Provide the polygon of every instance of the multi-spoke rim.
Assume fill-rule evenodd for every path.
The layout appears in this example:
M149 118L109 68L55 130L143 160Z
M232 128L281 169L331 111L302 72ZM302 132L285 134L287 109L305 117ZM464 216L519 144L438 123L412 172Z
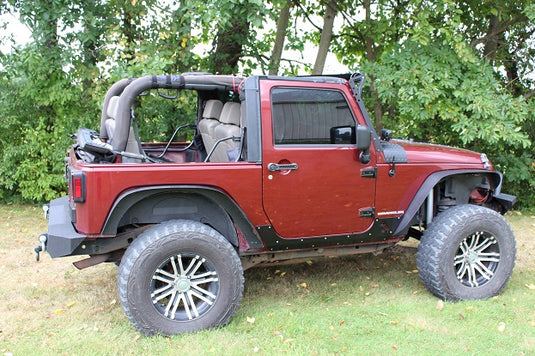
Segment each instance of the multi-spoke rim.
M210 261L199 255L195 254L177 254L168 258L156 268L151 279L150 287L151 299L153 304L159 313L171 320L180 321L190 321L198 318L205 314L212 306L215 302L217 298L219 290L219 279L218 274L213 265Z
M479 287L489 282L494 276L497 270L500 260L500 249L495 236L488 232L478 231L468 236L460 242L458 249L454 258L454 267L457 278L463 285L470 287Z

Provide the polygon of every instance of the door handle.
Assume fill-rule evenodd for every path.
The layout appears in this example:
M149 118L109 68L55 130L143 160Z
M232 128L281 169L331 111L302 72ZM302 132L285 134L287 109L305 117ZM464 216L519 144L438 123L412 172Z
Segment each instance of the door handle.
M283 164L269 163L267 167L268 170L272 172L279 171L296 170L298 169L298 165L297 163Z

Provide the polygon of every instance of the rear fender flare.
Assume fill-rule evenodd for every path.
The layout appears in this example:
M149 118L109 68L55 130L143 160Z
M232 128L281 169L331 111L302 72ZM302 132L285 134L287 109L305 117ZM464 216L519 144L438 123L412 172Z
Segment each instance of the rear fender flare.
M496 171L478 170L453 170L449 171L442 171L431 174L423 183L409 205L398 225L394 229L394 235L405 235L410 227L412 221L432 189L442 180L445 178L464 175L476 175L487 176L489 179L495 196L500 194L502 181L502 174Z
M148 224L161 222L174 219L188 219L202 222L212 227L226 237L233 246L239 247L238 235L234 223L241 230L250 248L262 248L263 244L249 220L233 199L223 192L215 188L202 186L156 186L133 189L125 192L118 197L114 204L102 229L102 235L116 235L119 227L130 224Z

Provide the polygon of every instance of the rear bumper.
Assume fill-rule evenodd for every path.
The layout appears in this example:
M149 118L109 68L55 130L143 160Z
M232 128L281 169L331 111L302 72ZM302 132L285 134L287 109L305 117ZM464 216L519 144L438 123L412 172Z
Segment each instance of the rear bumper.
M51 201L49 205L48 218L48 232L45 234L46 238L45 248L52 258L67 256L71 255L76 248L85 240L86 236L77 233L71 221L70 207L68 195Z

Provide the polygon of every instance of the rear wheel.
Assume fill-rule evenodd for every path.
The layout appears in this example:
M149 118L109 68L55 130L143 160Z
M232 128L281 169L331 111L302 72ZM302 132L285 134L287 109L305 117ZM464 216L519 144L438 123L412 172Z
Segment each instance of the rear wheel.
M143 232L131 245L125 254L120 265L118 281L119 296L125 312L132 323L143 334L161 334L168 335L199 330L226 324L234 314L242 296L243 286L243 273L239 257L233 247L223 236L213 229L198 222L182 220L175 220L160 224Z
M503 216L489 209L480 206L470 205L462 205L451 208L440 214L423 234L418 250L417 263L420 277L425 286L435 295L446 300L473 299L488 298L496 295L504 288L512 273L514 265L516 252L514 235L509 225Z

